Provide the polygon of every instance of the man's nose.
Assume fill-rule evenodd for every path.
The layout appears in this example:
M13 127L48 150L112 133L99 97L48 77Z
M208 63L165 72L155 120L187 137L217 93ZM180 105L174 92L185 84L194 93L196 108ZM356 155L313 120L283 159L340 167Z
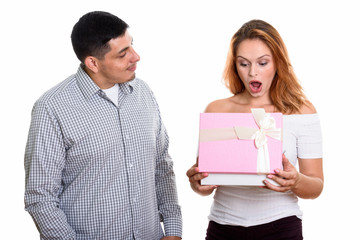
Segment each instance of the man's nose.
M130 61L134 63L140 60L140 57L134 49L135 48L131 48L131 57Z

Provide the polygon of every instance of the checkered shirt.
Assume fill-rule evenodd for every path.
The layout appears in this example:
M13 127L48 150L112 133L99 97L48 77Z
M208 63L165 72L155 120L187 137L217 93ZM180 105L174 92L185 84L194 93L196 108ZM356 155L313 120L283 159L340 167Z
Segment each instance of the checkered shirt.
M158 106L151 90L143 81L137 78L129 82L120 84L118 107L105 94L91 79L80 66L77 72L44 94L34 105L25 155L26 186L25 193L25 208L33 218L40 233L41 239L89 239L113 240L144 239L148 240L161 239L164 235L164 228L166 236L182 236L182 219L178 200L172 161L168 153L168 136L161 119ZM163 229L160 223L163 220Z

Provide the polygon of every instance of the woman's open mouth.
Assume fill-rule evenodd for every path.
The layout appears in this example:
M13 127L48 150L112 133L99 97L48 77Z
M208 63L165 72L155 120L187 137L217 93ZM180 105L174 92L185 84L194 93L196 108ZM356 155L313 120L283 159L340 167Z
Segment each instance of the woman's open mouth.
M250 81L249 85L251 90L253 93L257 93L261 91L262 87L262 83L260 81L254 80L252 81Z

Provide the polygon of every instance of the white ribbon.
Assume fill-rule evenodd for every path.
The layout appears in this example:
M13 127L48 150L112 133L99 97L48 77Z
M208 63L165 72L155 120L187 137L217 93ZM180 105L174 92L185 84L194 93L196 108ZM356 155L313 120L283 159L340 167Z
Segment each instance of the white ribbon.
M268 149L267 142L267 136L268 136L281 141L281 128L276 128L276 122L274 118L269 115L271 114L266 113L264 109L260 108L255 109L251 109L252 113L257 124L260 129L247 128L235 126L234 130L238 139L242 139L246 140L250 139L254 139L256 148L258 148L257 163L257 173L270 173L270 162ZM253 134L250 136L251 132Z

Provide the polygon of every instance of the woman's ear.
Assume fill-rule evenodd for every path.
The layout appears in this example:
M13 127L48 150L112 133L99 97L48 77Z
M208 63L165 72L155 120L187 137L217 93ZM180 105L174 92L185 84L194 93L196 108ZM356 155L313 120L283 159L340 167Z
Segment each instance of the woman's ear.
M85 66L93 72L96 73L99 71L98 66L99 68L98 63L96 58L92 56L89 56L85 58L84 62Z

